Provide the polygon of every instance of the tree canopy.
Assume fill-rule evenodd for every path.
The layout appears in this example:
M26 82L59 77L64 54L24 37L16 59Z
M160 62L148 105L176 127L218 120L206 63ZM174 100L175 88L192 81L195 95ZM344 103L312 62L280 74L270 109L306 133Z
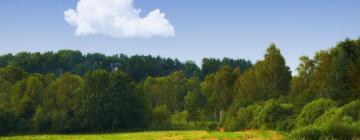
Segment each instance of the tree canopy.
M198 129L213 130L217 128L223 128L227 131L235 131L245 129L273 129L290 133L290 137L296 139L329 139L358 138L360 133L360 116L359 112L360 88L360 39L356 40L346 39L330 49L317 52L313 58L302 56L296 74L292 74L280 50L272 43L267 50L263 59L253 64L249 60L224 58L222 59L204 58L200 67L193 61L180 62L176 59L138 55L129 57L123 54L111 56L96 53L83 55L80 51L64 50L56 52L34 53L22 52L14 55L8 54L0 56L0 134L37 132L52 133L101 132L118 131L147 130Z

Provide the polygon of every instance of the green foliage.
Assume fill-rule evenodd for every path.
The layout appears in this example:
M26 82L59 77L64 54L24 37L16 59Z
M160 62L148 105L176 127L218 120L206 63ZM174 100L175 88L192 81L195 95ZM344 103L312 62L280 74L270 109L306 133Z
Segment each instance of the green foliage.
M149 99L153 107L157 106L166 105L168 110L172 112L173 112L177 110L182 110L184 106L184 98L189 90L188 88L187 90L186 84L187 80L185 76L182 72L176 72L166 77L152 78L150 77L145 80L143 84L143 88L145 92L145 96Z
M23 78L27 77L28 73L27 74L24 70L17 67L16 67L9 65L9 66L2 68L0 68L0 75L3 79L12 83L13 83L20 80L25 79Z
M195 62L191 61L186 61L188 62L185 62L184 66L183 71L187 78L188 77L201 77L201 69L197 66Z
M350 117L355 121L360 121L360 100L355 100L351 102L350 103L345 105L342 107L338 118L341 118L346 116Z
M245 108L246 107L242 107L236 110L233 105L229 110L226 115L225 122L224 126L227 131L231 131L244 130L249 129L256 128L255 124L254 123L255 120L254 119L256 114L255 114L258 109L262 107L261 106L253 105Z
M293 107L291 104L282 104L277 101L271 100L269 100L264 106L263 110L260 111L254 118L260 128L271 129L273 129L281 131L288 131L292 129L294 120L294 115L295 115Z
M320 140L322 133L321 135L321 130L319 128L311 126L307 126L305 127L299 128L291 132L290 138L293 139L297 139L302 140L300 139L313 140Z
M315 120L313 124L318 125L326 124L331 123L337 123L339 120L340 115L339 114L341 110L340 108L333 108L329 110L324 113Z
M292 121L295 114L294 109L292 105L278 103L278 102L270 100L260 107L253 106L253 110L245 107L252 104L257 104L270 99L276 99L287 95L291 78L291 74L288 67L286 66L285 61L281 54L279 48L278 50L273 43L267 50L263 60L257 62L253 68L249 69L242 75L237 74L237 79L233 86L233 90L235 93L234 100L227 114L227 117L225 121L225 127L228 130L233 130L253 128L264 128L282 130L289 130L293 127ZM209 86L210 91L217 91L212 87L216 86ZM209 81L215 81L211 77L209 77Z
M50 84L47 90L47 94L45 98L49 100L47 108L48 107L49 107L51 111L50 110L51 131L60 132L72 132L72 128L71 130L67 129L70 122L75 116L76 107L77 103L81 100L80 96L84 89L84 83L83 79L79 76L70 74L71 73L66 73Z
M152 119L153 118L152 122L151 127L155 129L166 129L170 128L170 117L171 113L170 113L165 105L160 105L162 106L157 106L153 111L153 115Z
M111 56L105 56L104 54L96 53L83 55L80 51L65 50L61 50L57 52L33 53L22 52L15 55L9 54L0 56L0 67L13 66L18 67L30 73L42 73L40 74L54 73L57 75L61 75L67 72L83 75L88 71L93 71L99 69L103 69L109 72L117 70L121 70L129 75L130 79L138 82L143 80L149 76L165 76L179 70L185 71L187 76L201 76L200 68L192 63L182 63L176 59L165 58L150 56L137 55L129 57L123 54ZM21 74L11 73L15 76L22 76ZM243 60L246 64L251 62ZM228 59L232 62L236 60Z
M192 121L202 121L206 120L205 114L203 113L205 113L203 108L204 108L206 102L206 98L201 94L197 92L190 92L185 96L184 100L185 102L184 109L189 112L189 114L188 119Z
M296 119L296 123L297 127L300 127L308 125L314 123L316 119L318 119L322 114L331 109L335 107L336 103L336 102L333 101L328 99L319 99L317 100L316 100L307 104L302 110L300 114L298 115Z
M111 126L110 111L111 103L108 102L111 98L107 92L109 83L110 83L110 79L109 75L106 71L102 70L98 70L86 73L84 77L85 81L85 91L80 94L82 100L76 104L77 108L75 112L76 117L82 120L81 128L90 130L95 131L99 131L106 128L106 126Z
M119 129L129 129L140 128L146 126L146 104L144 98L138 94L135 90L135 86L126 74L120 71L117 71L110 74L110 82L108 92L111 98L107 103L109 103L109 110L112 114L109 114L112 118L113 121L111 127L116 130Z
M215 73L219 70L224 66L229 66L232 68L240 68L243 72L247 70L247 69L252 67L252 63L250 61L243 59L237 59L223 58L222 60L218 59L210 58L204 58L202 61L202 71L203 77L207 77L205 76Z
M251 104L255 101L265 101L269 99L276 99L282 96L287 96L289 88L291 77L291 73L288 66L286 66L285 61L278 48L277 49L273 43L267 50L267 52L264 56L264 60L257 62L254 67L250 69L240 76L236 82L235 87L235 91L237 95L236 102L240 102L240 104L247 105Z
M359 139L360 127L360 39L356 40L347 39L328 50L321 51L315 54L314 58L303 56L297 69L298 74L292 77L291 73L279 49L273 44L267 49L263 60L257 61L253 66L251 62L241 59L232 59L228 58L220 59L204 58L201 68L191 61L183 63L176 59L137 55L129 57L125 55L106 56L98 53L83 55L80 51L62 50L57 52L35 53L22 52L15 55L11 54L0 56L0 134L35 132L58 133L126 131L156 129L164 130L179 129L183 130L190 129L215 130L225 128L226 131L233 131L253 129L271 129L284 132L290 132L290 139Z
M327 111L320 116L315 122L316 125L319 125L329 123L338 123L342 121L344 119L350 119L353 121L359 121L359 102L360 101L356 100L339 108L334 108Z
M347 75L347 67L348 63L347 59L347 55L345 51L342 47L336 47L338 48L334 48L333 53L332 51L334 57L333 57L331 66L329 69L329 74L325 83L325 96L328 98L335 100L340 104L342 105L350 101L352 97L350 90L349 85L347 81L348 80Z
M360 134L359 115L360 104L358 100L359 94L359 74L360 39L354 40L346 39L345 41L341 42L331 49L327 51L322 51L316 54L313 60L305 61L301 64L312 64L305 67L305 65L300 65L300 70L297 78L292 81L292 86L291 95L289 99L297 103L299 108L310 100L321 97L328 99L319 99L309 103L303 108L301 113L297 117L297 128L291 132L291 139L358 139ZM341 107L335 107L335 105L344 105ZM306 69L310 70L304 73L305 68Z
M188 121L189 112L188 111L184 111L180 112L177 111L173 113L170 117L170 122L173 129L184 129L182 130L186 129L191 128L191 127Z
M42 73L40 74L54 73L60 75L68 72L76 74L83 75L88 71L93 71L99 69L103 69L110 72L111 71L120 70L129 75L130 79L138 82L144 80L149 76L153 77L166 76L176 71L183 71L187 77L204 77L209 74L217 71L221 66L228 65L235 67L240 67L243 71L252 66L250 61L243 59L235 59L225 58L221 60L209 58L204 59L203 67L202 71L194 62L188 61L183 63L176 59L164 58L151 56L137 55L130 57L122 54L111 56L105 56L104 54L96 53L83 54L79 51L65 50L61 50L57 52L33 53L22 52L15 55L9 54L0 56L0 67L5 67L9 65L15 66L25 70L26 71L32 73ZM207 63L212 64L216 65L207 65Z
M29 131L30 125L29 120L28 120L24 118L18 118L15 123L14 125L16 126L13 128L14 133L15 132L17 132L24 133Z
M310 123L306 126L301 126L291 132L290 137L293 139L350 139L355 139L360 137L360 121L356 120L358 111L357 108L358 101L355 101L341 107L337 108L332 108L324 113L313 122L315 123Z
M228 108L232 103L234 97L233 86L234 83L237 77L236 76L233 72L233 70L228 66L224 66L217 72L206 77L204 81L201 85L202 92L207 99L207 110L212 113L215 113L215 118L220 124L223 123L223 114Z
M332 124L327 124L319 126L312 125L301 128L299 128L291 132L290 137L292 139L299 139L314 140L318 140L339 139L355 139L360 137L360 131L358 123L334 123Z
M288 131L292 129L294 125L294 119L295 114L294 110L293 105L289 104L284 104L279 101L275 100L269 100L263 105L251 105L246 107L242 107L237 109L233 109L234 106L228 111L227 116L225 123L225 129L229 131L233 131L251 129L272 129L280 131Z
M289 84L291 79L291 73L288 66L286 66L285 61L285 60L281 54L279 49L273 44L267 49L267 53L264 56L264 60L257 63L254 68L257 81L263 93L262 94L265 98L266 99L273 98L277 98L281 96L286 96L289 88Z
M50 120L49 120L50 118L48 113L46 113L44 109L40 106L39 105L36 109L35 114L33 115L31 120L32 128L33 131L46 132L50 127Z
M218 123L216 122L210 122L208 125L208 130L211 131L215 131L218 127Z
M313 80L315 68L314 69L315 62L316 61L312 60L305 56L301 56L303 57L300 57L300 63L298 67L297 66L298 75L292 78L290 86L289 94L288 99L294 104L296 108L295 108L298 113L301 109L306 103L310 102L315 99L317 95L315 94L315 90L314 85L317 82Z
M5 107L0 106L0 134L5 134L13 131L17 120L16 120L14 112L12 112L8 109L4 108Z

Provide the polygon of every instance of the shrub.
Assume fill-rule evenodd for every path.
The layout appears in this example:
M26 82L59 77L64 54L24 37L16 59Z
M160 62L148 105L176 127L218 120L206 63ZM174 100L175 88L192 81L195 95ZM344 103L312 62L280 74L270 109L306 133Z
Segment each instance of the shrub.
M225 124L224 126L225 130L230 131L235 131L239 130L246 129L250 128L251 124L250 124L252 117L253 112L252 108L248 107L246 108L239 108L238 111L234 115L229 112L227 114L225 120Z
M189 112L187 111L183 111L181 112L175 111L174 114L171 115L170 118L171 127L174 129L187 129L191 128L190 123L189 125L188 120Z
M262 111L261 111L256 119L257 121L261 126L261 128L270 129L275 129L281 131L288 131L292 129L295 112L293 110L293 105L289 104L281 104L278 102L274 100L269 100L265 105Z
M305 126L307 127L299 128L297 129L292 131L290 135L290 139L294 139L311 140L319 140L322 134L321 135L321 130L317 127L309 126Z
M251 106L237 108L232 106L229 110L226 115L225 124L225 129L228 131L234 131L248 129L275 129L281 131L289 131L293 128L294 124L295 115L294 108L292 104L285 104L278 100L268 100L263 106L257 105L249 105Z
M348 116L352 118L352 119L356 121L360 120L360 100L356 100L351 102L350 103L345 105L341 108L341 112L339 114L338 118L340 119L344 117L344 116Z
M232 114L228 113L227 114L225 118L224 127L226 131L236 131L238 128L237 120L235 120L235 118Z
M225 122L224 123L224 127L226 131L236 131L240 130L249 129L258 128L259 124L255 118L256 118L261 110L263 110L263 106L256 105L252 105L245 107L238 107L233 104L230 108L226 114Z
M341 111L341 108L333 108L329 110L324 113L319 117L315 120L314 125L320 125L332 123L336 123L338 119L339 115Z
M346 118L350 119L353 121L359 121L360 113L360 101L358 100L357 100L338 108L334 108L327 111L322 115L315 121L315 124L318 125L329 123L341 123L339 122Z
M290 139L298 139L315 140L319 140L338 139L343 140L352 139L356 139L360 138L360 127L359 122L356 123L352 122L351 118L345 118L340 121L341 122L333 123L328 123L320 125L311 125L300 128L298 128L290 133Z
M315 121L317 119L323 114L327 111L335 107L336 103L337 102L327 99L319 99L309 103L302 109L301 113L297 116L296 121L297 127L301 127L306 125L313 124Z
M359 114L359 109L360 101L354 101L344 106L339 108L335 108L333 103L329 101L322 100L315 103L310 103L306 106L311 106L311 108L304 108L302 113L305 113L305 110L313 109L311 113L307 112L307 114L313 113L312 120L307 122L313 123L309 125L301 127L301 126L291 132L290 137L292 139L318 139L322 140L322 139L326 140L331 139L356 139L360 138L360 127ZM325 112L318 117L313 117L320 114L320 112ZM330 105L332 107L326 107L326 105Z
M352 139L357 138L360 136L360 132L358 128L355 127L353 123L348 124L346 123L336 123L332 124L329 124L322 127L324 127L323 137L325 137L333 139Z
M208 124L208 130L211 131L216 130L216 129L218 126L219 125L215 122L211 122L209 123Z
M166 129L170 127L170 113L165 105L160 105L162 106L157 106L153 111L152 123L151 127L155 129Z

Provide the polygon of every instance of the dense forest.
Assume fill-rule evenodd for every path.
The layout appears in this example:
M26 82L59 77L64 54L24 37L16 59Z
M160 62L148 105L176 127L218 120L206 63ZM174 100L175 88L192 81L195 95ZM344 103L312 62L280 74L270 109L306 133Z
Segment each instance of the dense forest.
M98 53L84 55L80 51L62 50L57 52L8 54L0 56L0 134L29 133L70 133L126 131L161 130L186 130L190 129L211 130L222 128L226 131L235 131L251 129L269 129L287 133L291 139L345 139L360 138L360 39L356 40L346 39L330 49L317 52L313 58L302 56L296 72L292 74L279 49L273 44L267 49L263 59L253 63L247 60L226 58L222 59L204 58L200 67L191 61L181 62L176 59L138 55L129 57L125 55L106 56Z

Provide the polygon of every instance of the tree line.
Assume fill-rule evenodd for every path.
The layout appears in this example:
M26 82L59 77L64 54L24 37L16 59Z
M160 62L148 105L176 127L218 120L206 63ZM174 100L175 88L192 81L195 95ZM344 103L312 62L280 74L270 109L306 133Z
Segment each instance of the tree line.
M84 55L78 51L63 50L58 52L9 54L0 56L0 113L0 133L7 134L11 133L40 132L48 133L55 132L65 133L82 132L128 131L145 130L184 130L189 129L214 130L218 128L223 128L227 131L235 131L249 129L269 129L286 132L292 139L348 139L360 137L360 39L356 40L347 39L338 43L335 47L317 52L313 58L302 56L296 74L292 75L279 49L273 44L267 49L263 59L258 61L254 64L247 60L226 58L222 59L204 58L200 68L193 61L181 62L176 59L137 55L129 57L125 55L106 56L98 53Z
M65 50L61 50L55 53L51 52L40 53L38 52L33 53L25 52L16 53L16 55L8 54L0 56L0 67L13 66L20 68L29 73L34 73L47 74L52 73L58 76L67 72L83 76L86 72L101 69L111 72L112 71L120 70L127 74L132 81L139 82L150 76L153 77L166 76L176 71L182 71L188 78L193 76L202 78L209 74L217 71L221 66L228 65L232 67L241 67L245 70L253 65L249 60L241 59L235 59L225 58L221 60L212 58L204 58L202 61L202 70L192 61L181 62L177 59L163 58L159 56L155 57L150 55L137 55L129 57L123 54L108 56L98 53L91 53L84 55L79 51Z

